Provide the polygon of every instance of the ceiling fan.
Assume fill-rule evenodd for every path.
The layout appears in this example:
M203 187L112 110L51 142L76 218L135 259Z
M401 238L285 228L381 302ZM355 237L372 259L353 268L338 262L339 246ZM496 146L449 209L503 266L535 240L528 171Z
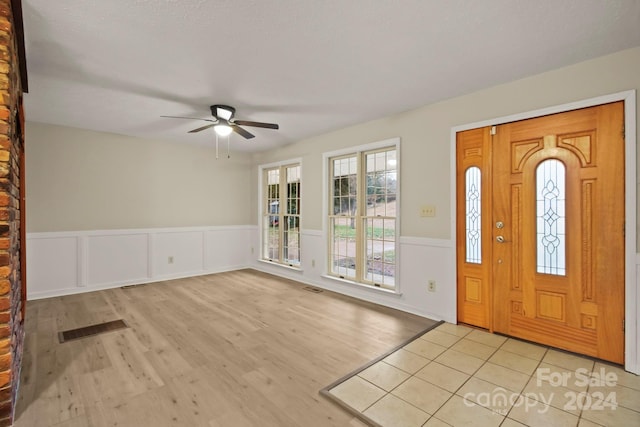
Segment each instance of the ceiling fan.
M273 129L280 129L278 124L258 122L253 121L237 120L234 117L236 111L234 107L223 105L210 105L211 113L214 119L206 119L190 117L168 116L162 116L160 117L185 119L200 120L212 123L189 131L189 133L195 133L213 127L217 135L224 136L228 136L231 132L235 132L248 140L256 136L239 126L246 126Z

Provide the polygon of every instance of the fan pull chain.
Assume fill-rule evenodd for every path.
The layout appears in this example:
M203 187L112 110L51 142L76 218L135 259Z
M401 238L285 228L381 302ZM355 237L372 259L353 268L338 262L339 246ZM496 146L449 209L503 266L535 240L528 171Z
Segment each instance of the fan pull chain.
M227 157L229 160L230 156L230 137L228 134L227 139Z

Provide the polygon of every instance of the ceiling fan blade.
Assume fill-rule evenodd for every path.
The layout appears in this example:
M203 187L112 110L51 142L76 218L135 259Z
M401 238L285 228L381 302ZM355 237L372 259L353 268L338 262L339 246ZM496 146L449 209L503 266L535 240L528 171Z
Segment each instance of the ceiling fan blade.
M250 139L255 137L256 136L252 134L234 123L232 123L231 122L233 131L244 137L246 139Z
M199 120L203 121L216 122L216 120L207 119L191 117L173 116L161 116L159 117L166 118L173 118L182 119Z
M274 129L279 129L279 125L278 124L268 123L249 121L239 120L234 120L233 123L240 125L247 126L263 128Z
M212 127L215 126L215 122L214 124L211 124L203 126L199 128L194 129L188 132L189 133L194 133L199 132Z

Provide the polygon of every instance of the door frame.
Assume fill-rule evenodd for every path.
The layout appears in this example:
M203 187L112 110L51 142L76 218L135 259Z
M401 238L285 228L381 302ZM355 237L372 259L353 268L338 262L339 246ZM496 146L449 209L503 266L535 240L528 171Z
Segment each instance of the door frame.
M625 120L625 263L625 370L640 375L640 340L638 336L640 321L640 293L638 289L636 269L640 267L640 256L637 252L636 245L637 198L636 193L638 185L636 177L636 90L630 90L607 95L496 118L481 121L457 126L451 128L450 159L450 180L452 184L450 188L451 211L451 233L455 253L457 236L456 229L456 133L463 131L483 127L497 125L517 121L620 101L624 101ZM455 261L451 271L452 277L457 277ZM457 289L454 288L455 299L457 302ZM454 306L456 320L458 308Z

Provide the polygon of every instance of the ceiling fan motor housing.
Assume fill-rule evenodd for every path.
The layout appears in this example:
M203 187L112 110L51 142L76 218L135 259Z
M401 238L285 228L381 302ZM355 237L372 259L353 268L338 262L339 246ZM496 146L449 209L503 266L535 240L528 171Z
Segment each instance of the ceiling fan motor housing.
M279 125L274 123L269 123L241 120L234 120L235 108L227 105L217 104L210 106L211 114L215 120L191 117L171 116L161 116L163 117L204 121L211 123L189 131L189 133L196 133L213 127L217 134L222 135L222 127L230 127L232 131L240 135L246 139L250 139L256 137L241 126L247 126L270 129L279 129Z
M235 113L235 108L227 105L216 104L211 106L210 107L211 112L214 117L219 119L221 118L225 120L229 120L234 117Z

